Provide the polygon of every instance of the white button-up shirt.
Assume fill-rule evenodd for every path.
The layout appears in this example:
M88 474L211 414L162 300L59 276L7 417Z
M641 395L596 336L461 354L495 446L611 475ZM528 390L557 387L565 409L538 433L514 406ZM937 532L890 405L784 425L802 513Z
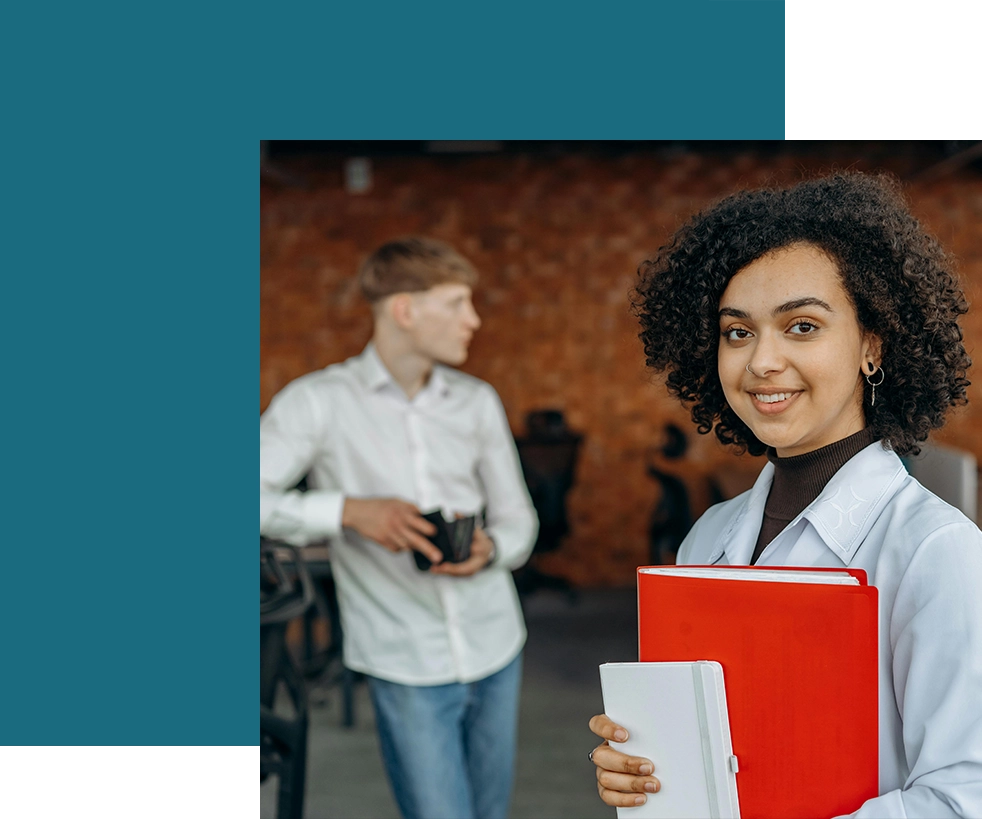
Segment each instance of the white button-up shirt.
M431 685L479 680L506 666L524 646L526 632L511 572L528 560L538 524L522 474L516 448L500 400L491 385L451 368L436 365L426 386L409 401L370 344L361 355L294 380L273 399L260 422L260 530L263 535L301 546L328 539L344 634L344 662L348 668L402 684ZM468 577L436 576L417 569L410 551L394 553L340 525L345 497L395 497L415 503L423 512L441 509L446 517L485 513L485 530L496 544L494 565ZM308 492L290 491L305 474L308 478Z
M944 817L982 817L982 533L974 523L910 478L898 457L876 442L856 455L837 472L819 496L766 547L757 564L863 568L879 592L880 653L879 664L879 796L868 801L853 814L858 819L940 819ZM706 511L679 549L679 564L748 564L754 549L775 467L767 463L752 490Z

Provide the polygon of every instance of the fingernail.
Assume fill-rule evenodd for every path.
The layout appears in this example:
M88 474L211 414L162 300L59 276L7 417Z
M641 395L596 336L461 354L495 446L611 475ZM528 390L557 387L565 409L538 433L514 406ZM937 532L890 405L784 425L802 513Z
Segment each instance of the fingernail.
M646 782L645 785L645 791L652 793L656 792L656 788L654 782Z
M635 805L643 805L646 801L646 797L643 795L638 795L635 799Z
M622 729L617 729L619 730L615 731L614 738L617 741L623 742L629 737L626 731Z
M639 768L639 772L643 775L650 775L653 771L653 765L647 763L643 763Z

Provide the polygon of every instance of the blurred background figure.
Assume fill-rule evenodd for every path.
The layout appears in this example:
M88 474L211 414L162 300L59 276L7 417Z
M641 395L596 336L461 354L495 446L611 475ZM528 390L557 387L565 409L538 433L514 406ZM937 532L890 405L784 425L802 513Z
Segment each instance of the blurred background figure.
M531 561L515 573L516 585L522 595L544 588L561 590L575 598L573 587L565 578L545 573L536 567L536 556L556 551L570 531L567 509L567 494L574 484L576 465L583 435L568 429L563 411L549 409L530 412L526 418L526 435L516 439L524 477L539 520L539 529Z
M360 268L358 282L373 311L374 334L361 354L294 380L273 399L260 421L260 534L298 547L327 539L340 616L345 667L365 675L373 704L381 753L392 791L404 819L503 819L508 813L513 782L522 652L526 633L511 574L529 558L537 523L499 396L489 384L455 369L466 361L470 340L481 324L470 297L478 275L471 264L447 244L418 236L382 244ZM306 475L306 492L294 487ZM310 769L311 778L331 773Z
M662 443L648 451L647 473L658 485L658 498L652 510L648 536L649 540L649 562L653 565L674 564L677 551L693 522L689 490L679 473L685 469L684 457L688 448L688 440L682 429L670 422L662 429Z

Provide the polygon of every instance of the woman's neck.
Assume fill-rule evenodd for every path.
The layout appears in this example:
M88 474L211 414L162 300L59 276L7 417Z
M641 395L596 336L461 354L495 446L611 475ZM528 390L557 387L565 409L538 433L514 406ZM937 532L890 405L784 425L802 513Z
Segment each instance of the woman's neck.
M774 478L765 505L763 521L751 562L755 563L766 546L802 511L817 498L836 472L849 460L877 439L868 427L861 431L828 445L804 454L783 458L778 457L774 449L768 449L767 456L770 462L774 464Z

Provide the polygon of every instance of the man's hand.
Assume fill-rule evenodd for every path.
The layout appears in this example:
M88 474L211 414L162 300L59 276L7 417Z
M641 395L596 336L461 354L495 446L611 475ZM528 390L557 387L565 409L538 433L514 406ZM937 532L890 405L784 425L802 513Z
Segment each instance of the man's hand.
M431 568L430 572L436 574L443 574L455 576L469 576L474 574L485 567L490 560L494 548L494 544L485 532L479 528L475 528L472 540L470 557L465 561L458 563L451 563L447 562Z
M434 565L443 561L443 555L426 536L436 533L436 527L420 515L419 509L411 503L395 498L356 498L346 497L342 514L342 526L353 528L363 536L375 541L390 551L396 552L414 550L424 554Z

